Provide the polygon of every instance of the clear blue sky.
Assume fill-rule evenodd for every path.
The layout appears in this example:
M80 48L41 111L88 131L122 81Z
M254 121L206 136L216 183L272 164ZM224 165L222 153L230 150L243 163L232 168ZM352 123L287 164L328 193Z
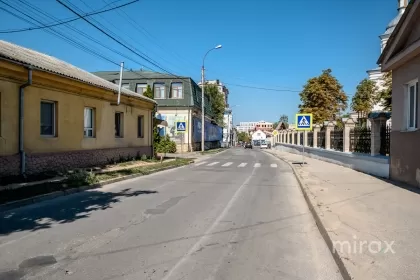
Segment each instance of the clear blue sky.
M374 68L380 52L380 42L378 36L384 32L387 24L397 14L397 0L179 0L142 0L122 9L142 27L136 30L128 21L115 11L93 17L112 31L159 63L164 68L176 74L190 76L199 82L201 61L205 51L218 44L222 44L224 48L211 52L206 61L207 79L219 79L225 83L282 89L300 90L305 82L311 77L320 74L322 69L331 68L334 74L344 86L344 90L351 98L359 81L367 77L366 70ZM286 114L292 120L299 104L298 92L278 92L252 89L229 85L230 93L229 104L239 106L234 108L234 122L263 120L276 121L281 114ZM42 30L19 33L0 34L0 38L62 59L88 71L109 70L118 70L118 66L86 53ZM138 62L142 60L103 35L80 19L71 24L107 45L131 57ZM61 19L75 16L54 0L23 0L35 4L44 11ZM115 62L124 61L129 68L140 69L140 65L103 48L88 40L82 39L84 43ZM0 10L1 30L28 27L32 26ZM67 0L86 12L101 8L114 0L83 0L92 7L88 7L80 0ZM42 19L32 10L28 10L20 0L1 0ZM83 38L63 25L56 29L65 32L73 38ZM44 17L42 21L46 23L54 21ZM130 0L122 0L114 4L122 4ZM0 7L12 10L1 2Z

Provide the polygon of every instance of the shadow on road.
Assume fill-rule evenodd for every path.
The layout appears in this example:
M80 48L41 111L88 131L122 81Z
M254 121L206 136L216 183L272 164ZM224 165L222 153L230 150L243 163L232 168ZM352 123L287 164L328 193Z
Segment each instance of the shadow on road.
M140 195L157 193L157 191L145 190L139 190L133 191L129 188L116 192L89 191L77 194L61 199L47 203L39 207L30 207L26 209L18 209L9 211L0 215L0 236L4 236L14 232L25 231L36 231L42 229L49 228L54 224L61 224L70 223L76 220L86 218L90 216L91 212L111 208L114 203L120 202L122 198L139 196Z

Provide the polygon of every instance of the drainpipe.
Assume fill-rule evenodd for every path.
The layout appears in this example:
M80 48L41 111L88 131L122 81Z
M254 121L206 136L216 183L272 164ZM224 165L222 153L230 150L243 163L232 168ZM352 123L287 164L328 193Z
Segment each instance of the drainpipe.
M19 143L20 165L20 175L24 176L25 175L26 167L25 163L26 163L24 147L24 88L31 85L32 83L32 68L28 67L28 79L26 83L20 86L19 91Z
M153 159L155 155L154 150L154 121L155 115L157 111L157 104L155 104L154 109L151 113L151 140L152 154Z

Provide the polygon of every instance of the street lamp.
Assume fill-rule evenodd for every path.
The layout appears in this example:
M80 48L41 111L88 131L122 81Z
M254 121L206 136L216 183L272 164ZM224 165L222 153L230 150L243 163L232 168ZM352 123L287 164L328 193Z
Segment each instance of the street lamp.
M222 48L222 45L217 45L217 46L207 51L203 58L202 68L201 75L202 95L202 114L201 133L201 150L204 151L205 151L205 130L204 132L205 124L205 112L204 95L205 87L204 83L205 77L205 70L204 65L205 59L209 52L213 50Z

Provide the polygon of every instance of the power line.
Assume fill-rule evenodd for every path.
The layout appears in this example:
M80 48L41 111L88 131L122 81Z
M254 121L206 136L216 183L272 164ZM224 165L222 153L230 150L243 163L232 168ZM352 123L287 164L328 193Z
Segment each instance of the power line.
M66 20L58 22L53 24L47 25L40 27L27 28L10 30L0 30L0 33L4 34L22 32L35 30L53 27L56 26L72 22L81 19L80 17L76 17L69 20ZM103 13L117 9L134 3L140 1L138 0L133 0L133 1L114 7L107 9L95 12L85 14L82 18L87 17L94 15ZM0 7L0 9L4 10L4 9Z
M226 85L236 86L239 87L255 89L270 91L285 92L302 92L298 90L282 89L277 89L271 88L257 87L245 85L236 84L228 83L225 82Z
M170 72L166 70L162 67L148 58L144 55L143 55L126 45L117 40L117 39L106 32L101 28L91 22L85 18L82 17L80 13L77 12L61 1L59 0L55 0L65 7L80 17L85 21L94 27L102 33L117 43L140 57L149 63L162 70L163 71L172 75L175 75Z

